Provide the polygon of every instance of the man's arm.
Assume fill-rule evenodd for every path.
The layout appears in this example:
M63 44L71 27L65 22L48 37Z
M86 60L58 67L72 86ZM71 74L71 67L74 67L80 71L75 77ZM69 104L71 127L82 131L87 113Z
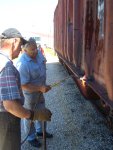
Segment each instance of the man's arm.
M11 101L7 100L3 101L3 104L6 110L13 115L17 116L15 117L30 119L30 120L34 120L35 122L35 120L46 121L51 121L51 118L52 114L50 110L46 108L40 109L39 109L36 111L31 111L26 109L16 100Z
M48 92L51 88L51 87L47 85L43 86L39 86L31 84L26 84L22 85L22 90L25 90L30 92L31 93L36 92L40 92L44 93Z
M10 100L12 101L8 100L4 100L6 101L3 101L3 105L8 112L20 118L30 118L31 112L23 107L17 100Z

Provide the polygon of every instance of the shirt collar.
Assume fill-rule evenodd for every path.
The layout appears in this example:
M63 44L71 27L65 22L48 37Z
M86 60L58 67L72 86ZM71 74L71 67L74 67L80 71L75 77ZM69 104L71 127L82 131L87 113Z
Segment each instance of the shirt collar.
M0 64L0 71L5 67L8 62L12 62L13 63L9 58L8 55L1 50L0 51L1 56L0 54L0 60L2 60Z
M0 53L6 57L8 58L6 59L9 59L11 61L9 58L8 54L5 52L1 50L0 49Z
M25 58L27 61L33 61L33 59L25 53L24 52ZM37 56L36 59L37 61Z

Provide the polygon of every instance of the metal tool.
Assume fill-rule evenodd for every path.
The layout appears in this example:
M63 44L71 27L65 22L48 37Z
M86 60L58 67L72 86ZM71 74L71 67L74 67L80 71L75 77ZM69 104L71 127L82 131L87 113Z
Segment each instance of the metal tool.
M63 79L52 84L51 83L51 87L56 87L57 86L66 80L72 77L74 75L71 75Z
M46 141L46 121L44 121L42 122L43 128L43 144L44 146L43 150L47 150Z

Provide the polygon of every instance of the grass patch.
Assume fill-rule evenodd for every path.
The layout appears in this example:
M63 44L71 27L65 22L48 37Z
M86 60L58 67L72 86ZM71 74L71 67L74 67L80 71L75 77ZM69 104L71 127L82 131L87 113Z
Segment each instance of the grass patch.
M53 56L57 56L56 52L52 49L50 48L45 48L44 50L45 54L48 53Z

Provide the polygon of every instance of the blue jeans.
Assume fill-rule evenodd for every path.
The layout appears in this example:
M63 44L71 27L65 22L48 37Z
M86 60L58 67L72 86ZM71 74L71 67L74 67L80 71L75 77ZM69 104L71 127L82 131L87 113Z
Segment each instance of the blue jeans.
M34 110L38 110L40 108L44 108L45 106L45 101L44 97L42 93L31 93L33 94L29 93L24 93L25 101L24 107L28 109ZM23 119L24 130L26 135L28 135L29 132L29 136L28 136L27 140L32 140L36 138L36 132L42 132L42 122L40 121L35 121L31 123L31 121L27 119Z
M30 134L29 135L27 139L28 141L31 140L35 139L36 137L36 132L43 132L42 129L42 122L40 121L36 121L32 122L26 119L23 119L24 130L26 135Z

